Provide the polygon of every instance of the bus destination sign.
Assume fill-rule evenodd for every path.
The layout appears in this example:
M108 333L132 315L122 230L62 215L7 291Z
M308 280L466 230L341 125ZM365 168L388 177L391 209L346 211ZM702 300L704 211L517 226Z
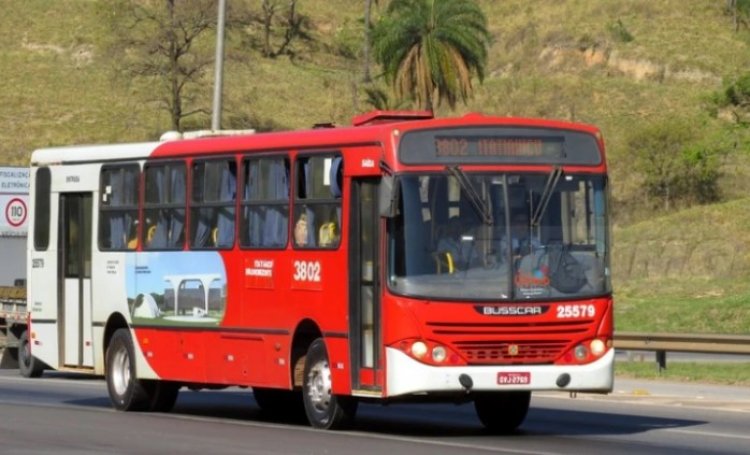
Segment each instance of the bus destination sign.
M486 127L473 127L436 130L423 130L411 131L404 134L400 143L399 154L400 161L405 164L542 164L597 165L601 163L602 159L596 137L585 132L542 128Z
M497 157L539 157L560 158L563 152L563 143L562 138L549 138L544 141L540 138L526 137L455 137L435 136L435 149L436 157L461 157L474 156Z

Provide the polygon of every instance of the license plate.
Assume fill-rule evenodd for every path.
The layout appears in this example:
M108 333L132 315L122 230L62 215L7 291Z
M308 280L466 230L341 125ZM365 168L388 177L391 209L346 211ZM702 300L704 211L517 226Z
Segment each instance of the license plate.
M498 373L497 380L497 385L525 385L530 384L530 380L531 376L529 372L504 372Z

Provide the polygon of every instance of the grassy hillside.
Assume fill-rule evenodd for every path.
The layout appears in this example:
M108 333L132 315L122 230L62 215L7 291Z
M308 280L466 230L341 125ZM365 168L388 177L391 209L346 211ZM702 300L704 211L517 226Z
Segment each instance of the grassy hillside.
M673 115L693 115L704 110L705 97L720 87L723 78L732 78L750 64L746 35L733 33L730 18L723 14L723 2L712 0L692 0L689 7L679 0L648 1L580 0L562 2L554 0L481 0L493 37L487 77L468 106L460 106L456 114L476 110L490 113L571 118L601 125L606 135L616 175L624 173L618 163L628 157L622 139L635 123ZM11 1L0 21L0 69L5 78L0 91L0 111L5 124L0 145L3 161L24 162L30 150L41 145L149 139L169 127L168 119L153 104L155 83L116 77L106 47L108 32L105 21L97 13L104 0ZM356 112L364 110L359 61L336 56L336 49L359 51L363 3L346 0L300 0L299 10L310 18L312 43L295 44L296 58L265 59L240 40L230 38L227 48L233 57L226 68L226 122L270 120L280 127L301 128L326 119L345 124ZM192 107L210 107L212 74L208 72L205 86ZM629 42L622 39L624 32L633 38ZM195 122L209 123L205 116ZM441 108L439 115L452 114Z
M477 85L474 100L452 112L440 107L438 115L459 115L469 111L569 119L598 124L606 135L618 226L615 232L615 279L621 304L619 328L679 328L678 323L700 328L702 318L680 322L680 302L686 298L707 307L736 307L733 330L747 331L749 316L742 308L749 298L750 259L744 247L750 243L747 214L750 200L741 198L750 193L749 132L709 116L710 98L728 81L750 68L749 32L735 33L721 0L567 0L479 0L488 18L493 39L485 82ZM7 0L0 18L0 122L0 164L24 164L34 148L52 145L153 140L170 127L169 120L156 101L160 89L156 81L123 78L108 52L109 32L101 11L107 0ZM236 33L227 42L228 61L225 73L224 127L304 128L325 120L347 125L353 115L365 110L360 58L363 2L347 0L299 0L299 11L310 18L310 41L294 43L295 58L265 59ZM689 210L647 222L651 212L639 188L642 179L632 171L632 151L626 147L628 135L641 126L675 116L692 119L727 137L734 146L724 158L722 189L725 203ZM207 72L204 85L191 94L195 99L187 108L211 108L212 71ZM209 116L191 117L188 127L207 127ZM212 46L213 34L201 45ZM248 2L258 10L260 1ZM359 57L343 58L348 53Z
M750 243L750 197L704 207L697 207L614 230L614 284L616 291L616 327L621 330L677 332L732 333L750 333L750 251L747 247Z

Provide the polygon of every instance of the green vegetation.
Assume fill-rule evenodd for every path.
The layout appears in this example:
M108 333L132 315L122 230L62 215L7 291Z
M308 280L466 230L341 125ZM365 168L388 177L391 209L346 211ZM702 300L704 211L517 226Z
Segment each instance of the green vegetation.
M750 255L750 229L750 197L724 203L695 207L672 214L614 230L614 240L617 247L614 252L614 277L616 305L615 317L617 330L638 331L688 332L750 334Z
M702 127L700 121L674 118L644 126L633 133L628 142L629 148L634 151L634 168L643 175L646 194L663 203L664 210L668 211L675 200L700 203L715 202L718 198L719 158L722 151L713 149L719 145L716 141L709 142L705 138L711 138Z
M490 38L487 28L487 19L477 4L472 0L391 0L385 16L381 19L374 30L373 41L376 60L382 65L386 80L393 86L399 99L412 98L427 110L431 110L445 99L450 107L454 108L458 99L466 103L473 90L472 78L476 75L482 82L487 64L487 50Z
M626 378L680 381L746 386L750 385L750 364L739 362L732 362L712 363L702 362L698 363L692 362L668 362L665 370L659 371L655 362L618 361L615 365L615 372L617 377Z

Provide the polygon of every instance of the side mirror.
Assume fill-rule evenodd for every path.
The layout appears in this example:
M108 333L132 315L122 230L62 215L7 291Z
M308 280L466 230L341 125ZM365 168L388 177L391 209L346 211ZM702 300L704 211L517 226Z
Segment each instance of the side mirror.
M398 215L398 210L400 194L400 187L398 178L388 175L382 177L379 186L379 212L381 217L388 218L393 218Z

